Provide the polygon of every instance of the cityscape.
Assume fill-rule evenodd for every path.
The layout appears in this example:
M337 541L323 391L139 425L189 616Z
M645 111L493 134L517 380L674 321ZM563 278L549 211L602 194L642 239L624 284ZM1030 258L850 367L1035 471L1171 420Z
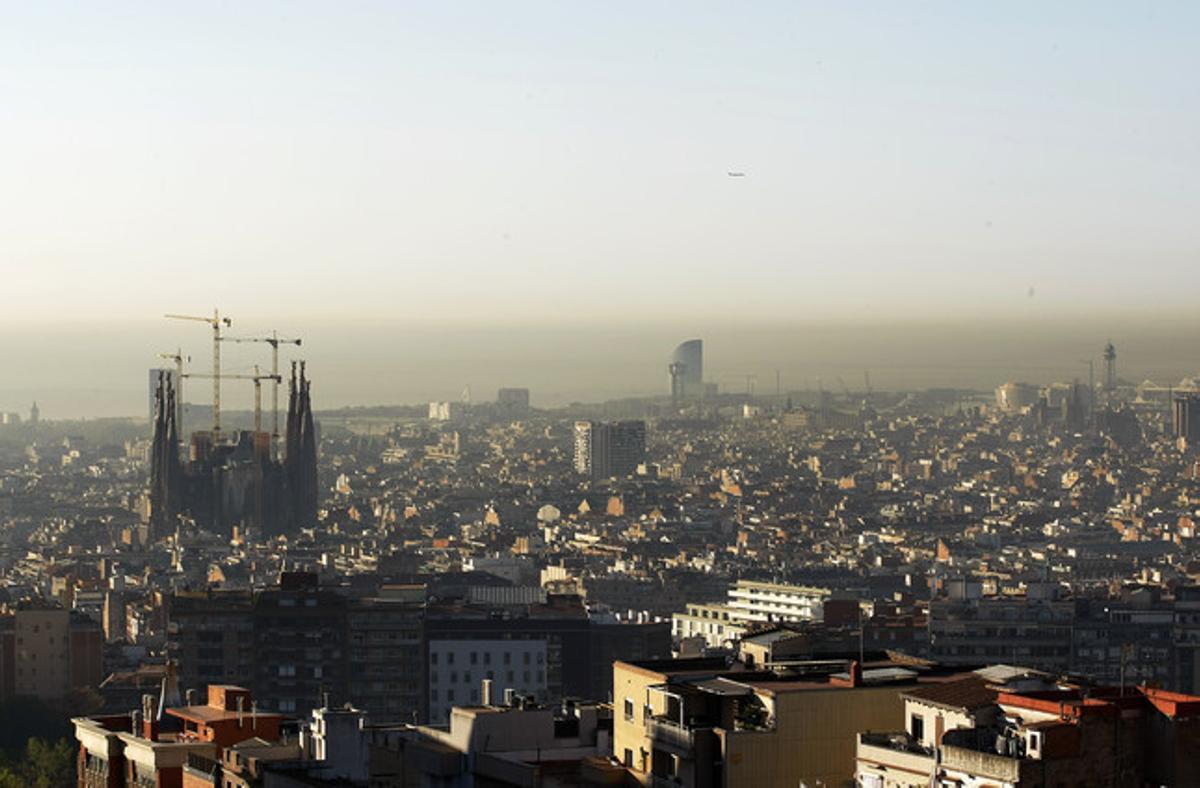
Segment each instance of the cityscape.
M268 0L250 4L13 4L1 25L0 440L0 788L1200 788L1200 255L1196 5L749 2L745 3L342 3Z
M1100 369L1091 382L1001 382L993 392L915 391L848 390L733 392L705 379L703 338L664 348L661 395L562 409L535 408L536 392L510 386L488 398L356 412L320 410L320 378L307 372L301 341L258 336L267 373L256 378L253 412L219 407L222 385L199 355L176 354L148 372L149 416L76 435L38 412L8 413L1 428L4 532L0 634L0 700L70 715L69 745L80 785L904 785L1190 785L1200 733L1200 560L1196 557L1200 388L1187 379L1165 387L1126 382L1112 341L1099 346ZM215 402L182 404L180 384L212 376ZM219 312L209 319L216 344L234 340Z

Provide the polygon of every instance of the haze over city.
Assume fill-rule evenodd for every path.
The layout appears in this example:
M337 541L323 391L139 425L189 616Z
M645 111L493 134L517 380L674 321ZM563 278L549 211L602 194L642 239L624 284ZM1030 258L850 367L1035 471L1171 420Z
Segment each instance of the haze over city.
M1200 787L1200 204L1200 4L1092 2L569 2L565 0L9 3L0 32L0 788L927 788Z
M667 322L691 333L724 324L878 320L966 324L985 318L1039 327L1060 320L1186 318L1199 277L1195 265L1200 155L1193 41L1200 10L1189 4L886 4L605 4L519 3L498 11L491 3L338 5L307 2L233 6L133 3L119 7L22 4L10 8L0 38L4 85L0 256L6 276L0 299L5 344L70 333L97 363L82 376L104 378L99 347L87 344L100 321L157 332L162 311L219 307L244 321L326 323L342 331L386 327L371 339L382 349L404 341L404 325L629 326Z

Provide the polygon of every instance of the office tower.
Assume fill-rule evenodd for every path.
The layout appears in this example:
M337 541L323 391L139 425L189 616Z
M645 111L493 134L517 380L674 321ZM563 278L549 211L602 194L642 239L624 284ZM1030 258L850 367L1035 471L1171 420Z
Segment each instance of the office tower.
M1200 395L1194 394L1183 394L1175 397L1173 418L1174 436L1177 440L1182 440L1190 444L1200 441Z
M693 339L682 343L674 350L668 367L672 398L676 400L701 398L704 394L703 375L703 340Z
M645 421L624 421L605 423L589 421L577 421L575 427L575 468L578 473L597 478L632 475L645 458Z

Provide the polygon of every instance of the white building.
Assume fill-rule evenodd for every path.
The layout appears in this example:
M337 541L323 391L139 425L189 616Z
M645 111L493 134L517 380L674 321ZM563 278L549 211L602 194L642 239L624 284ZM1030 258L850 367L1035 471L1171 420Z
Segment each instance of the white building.
M728 606L739 611L744 620L756 622L798 622L823 620L823 602L831 596L831 590L824 588L740 580L728 591Z
M428 647L429 707L430 723L441 724L449 720L451 709L456 706L476 706L483 702L480 695L481 681L491 679L495 696L501 698L509 688L520 696L532 696L540 701L547 698L547 643L543 640L431 640Z

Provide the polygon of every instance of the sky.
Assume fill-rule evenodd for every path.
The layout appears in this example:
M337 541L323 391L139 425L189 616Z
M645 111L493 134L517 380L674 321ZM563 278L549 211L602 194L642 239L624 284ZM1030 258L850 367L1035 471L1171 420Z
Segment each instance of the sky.
M247 2L4 3L0 42L0 408L83 377L104 391L102 414L142 407L145 366L185 339L206 359L204 326L165 326L163 312L205 313L217 305L243 325L304 333L339 371L339 400L380 402L449 388L480 343L547 349L537 367L635 392L661 383L657 363L632 371L615 358L581 371L569 360L629 348L620 338L641 325L655 333L654 359L688 335L726 336L727 375L748 367L731 326L767 326L783 350L806 325L982 325L1131 327L1190 320L1200 276L1196 215L1200 215L1200 51L1194 45L1200 10L1196 3L789 2ZM447 382L408 389L380 383L391 375ZM1186 355L1143 365L1164 373L1191 363ZM574 352L549 352L586 333ZM780 350L755 368L795 358Z

